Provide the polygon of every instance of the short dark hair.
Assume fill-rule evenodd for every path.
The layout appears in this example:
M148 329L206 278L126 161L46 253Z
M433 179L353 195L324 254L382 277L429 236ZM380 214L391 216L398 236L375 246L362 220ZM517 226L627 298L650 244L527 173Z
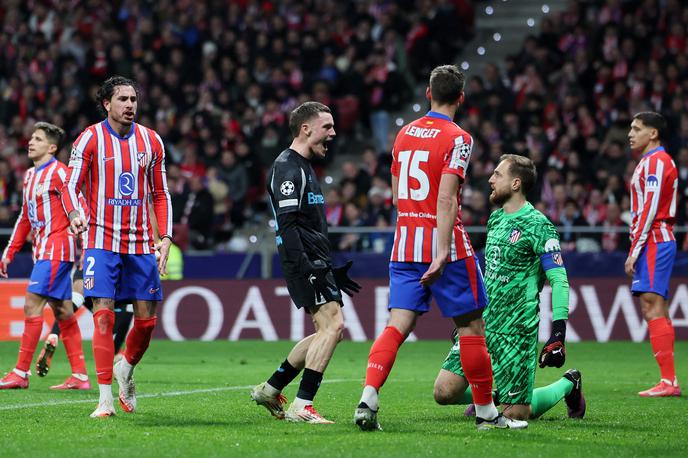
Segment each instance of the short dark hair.
M432 96L432 100L440 104L451 104L455 102L464 90L465 80L464 74L454 65L442 65L433 69L430 75L429 84Z
M42 130L45 134L48 141L52 144L56 145L57 149L59 150L65 137L65 131L61 128L53 124L46 122L37 122L34 126L34 130Z
M103 82L103 83L96 93L96 99L100 113L106 116L107 114L103 104L104 101L110 101L114 93L115 88L118 86L131 86L135 91L138 99L139 95L139 90L138 86L134 80L121 76L117 75L109 78Z
M644 125L658 130L658 140L662 140L666 134L667 127L667 123L664 117L660 114L656 112L647 111L645 112L640 112L634 115L633 118L641 121Z
M521 180L521 191L523 195L527 195L533 188L537 179L537 173L536 168L532 160L527 157L513 154L503 154L500 158L500 162L507 161L510 163L508 168L509 174Z
M307 101L296 108L290 113L289 120L289 128L294 139L297 138L299 134L301 126L314 118L318 117L320 113L332 113L329 107L321 103L312 101Z

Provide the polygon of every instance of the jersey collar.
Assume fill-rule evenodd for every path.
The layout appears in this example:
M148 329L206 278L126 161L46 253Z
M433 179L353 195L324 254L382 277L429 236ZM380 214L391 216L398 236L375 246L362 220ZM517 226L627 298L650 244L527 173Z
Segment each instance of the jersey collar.
M132 123L132 125L130 131L124 136L120 136L110 125L107 118L104 121L106 128L110 133L112 135L113 135L118 138L124 140L128 140L134 133L135 127L135 123Z
M642 157L644 158L656 152L663 151L665 151L664 147L662 145L651 150Z
M56 158L53 156L49 161L36 168L36 171L40 171L44 169L54 162L55 160L56 162Z
M438 112L433 111L429 111L426 115L426 117L436 118L443 119L447 121L453 121L448 116Z

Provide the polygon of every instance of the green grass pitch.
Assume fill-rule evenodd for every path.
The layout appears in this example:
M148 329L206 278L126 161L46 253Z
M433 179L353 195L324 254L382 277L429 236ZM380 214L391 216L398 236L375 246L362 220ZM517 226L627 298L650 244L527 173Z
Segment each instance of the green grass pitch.
M69 373L63 347L58 348L50 373L46 378L32 377L30 390L0 390L0 456L121 456L125 457L170 456L350 456L354 457L457 456L469 457L524 456L621 456L688 456L688 391L679 399L640 399L635 393L658 381L658 373L648 343L639 344L622 342L569 344L567 366L581 369L588 408L585 420L568 420L563 401L524 431L476 431L472 419L463 418L463 406L437 406L432 399L432 384L450 344L448 340L410 343L403 346L387 385L382 389L380 417L384 432L360 432L352 423L353 412L360 395L369 343L342 342L336 351L316 400L316 408L336 425L303 425L274 420L264 408L256 406L249 398L250 387L266 379L288 353L291 342L184 342L154 341L136 373L139 400L136 414L119 413L115 418L95 419L88 418L96 403L97 387L89 392L51 392L47 387L61 382ZM0 370L9 370L15 362L18 342L1 342L0 347ZM677 342L676 350L679 379L688 390L687 342ZM565 369L538 369L536 387L558 379ZM92 384L95 380L89 341L85 346ZM297 388L296 380L284 393L292 399Z

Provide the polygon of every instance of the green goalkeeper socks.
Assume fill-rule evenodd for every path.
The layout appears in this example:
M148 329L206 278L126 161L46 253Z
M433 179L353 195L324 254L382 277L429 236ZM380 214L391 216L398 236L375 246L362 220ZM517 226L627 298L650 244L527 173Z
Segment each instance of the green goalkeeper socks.
M573 383L569 380L565 378L562 378L557 381L547 386L535 389L533 393L531 405L531 418L535 418L540 416L553 407L563 398L571 392L573 388Z
M461 396L460 395L455 403L455 404L462 405L471 404L473 403L472 392L470 386L468 386L465 391Z

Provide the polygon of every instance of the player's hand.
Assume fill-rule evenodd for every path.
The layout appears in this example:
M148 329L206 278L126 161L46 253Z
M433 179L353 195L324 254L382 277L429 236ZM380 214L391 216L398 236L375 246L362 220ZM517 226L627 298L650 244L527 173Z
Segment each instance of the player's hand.
M0 260L0 277L4 278L8 278L7 268L11 261L7 258L2 258L2 260Z
M426 287L429 286L437 280L439 279L447 262L446 256L437 256L432 262L427 271L423 275L420 280L421 285Z
M635 273L635 266L637 259L637 258L632 256L628 256L625 262L624 268L625 272L629 277L633 277Z
M83 232L87 229L87 225L85 220L81 216L76 210L69 214L70 220L70 225L69 230L73 233L71 234L77 235Z
M166 266L170 248L172 242L168 237L164 237L154 246L156 253L158 268L160 275L166 275L167 273Z
M361 285L355 281L351 279L348 275L348 271L354 262L350 260L342 266L332 268L332 270L336 285L342 292L346 293L350 297L357 293L361 290Z
M323 260L317 260L308 263L306 277L309 282L313 287L316 294L324 296L327 291L328 283L326 277L327 274L331 269Z
M566 320L555 320L552 324L552 333L550 338L545 345L542 350L539 357L539 368L550 367L555 367L559 368L563 366L565 362L566 354L564 342L565 340Z

